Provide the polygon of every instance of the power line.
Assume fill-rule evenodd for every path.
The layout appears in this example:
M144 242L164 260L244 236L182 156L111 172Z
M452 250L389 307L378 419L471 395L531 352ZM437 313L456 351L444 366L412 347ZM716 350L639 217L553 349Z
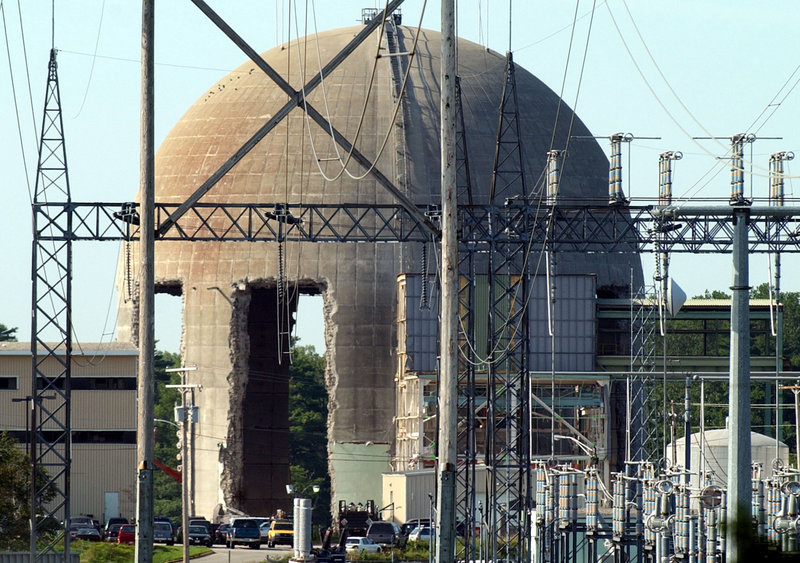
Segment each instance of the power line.
M102 27L105 4L105 0L103 0L101 7L100 19L99 20L94 52L92 56L92 62L88 79L82 102L78 110L73 119L78 117L81 113L84 107L90 87L97 58L97 54Z

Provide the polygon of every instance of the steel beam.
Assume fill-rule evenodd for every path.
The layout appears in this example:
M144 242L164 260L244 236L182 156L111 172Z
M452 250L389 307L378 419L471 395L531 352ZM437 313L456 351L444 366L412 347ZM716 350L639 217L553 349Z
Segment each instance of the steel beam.
M732 253L733 223L730 216L709 210L703 213L687 210L674 231L658 234L664 223L653 207L622 207L560 206L553 211L553 222L548 236L548 218L536 205L514 206L459 206L459 240L476 246L478 252L490 240L517 243L550 244L557 253L583 252L606 253L656 251L656 243L671 253ZM161 235L157 240L216 241L277 241L280 226L283 240L313 242L430 242L430 232L417 217L426 209L417 205L418 213L412 216L403 206L396 204L285 204L274 202L232 204L203 202L193 205L174 222L174 229ZM48 202L37 204L38 221L37 236L43 240L139 240L138 203ZM800 208L779 208L783 216L774 218L765 213L752 213L748 227L749 253L800 253L800 239L797 235ZM156 203L156 224L176 218L179 205ZM495 225L491 234L488 228L490 216ZM276 208L284 209L285 215L275 214Z
M395 0L389 4L380 17L373 18L356 37L329 62L301 91L297 91L285 80L217 14L202 0L192 0L198 8L234 42L238 47L290 97L289 101L263 126L249 139L182 204L178 208L173 215L165 218L164 222L158 224L157 236L161 237L195 204L296 107L303 109L326 133L330 134L339 145L352 154L352 158L371 174L383 188L390 192L424 228L438 238L439 232L416 207L414 203L373 165L371 161L361 153L315 109L307 101L304 95L319 84L323 76L331 72L364 41L383 19L401 4L404 0Z

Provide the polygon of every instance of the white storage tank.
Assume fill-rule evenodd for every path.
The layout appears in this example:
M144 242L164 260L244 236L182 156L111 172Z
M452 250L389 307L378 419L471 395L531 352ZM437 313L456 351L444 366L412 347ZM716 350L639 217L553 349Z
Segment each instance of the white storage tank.
M699 487L699 473L702 468L711 475L712 484L722 487L727 487L728 439L729 433L728 429L707 430L703 435L702 446L703 456L701 460L701 432L691 434L690 469L692 473L691 481L692 487ZM788 465L790 447L772 437L751 431L751 454L752 462L761 464L763 478L771 477L774 473L774 466L775 460L780 460L784 466ZM685 438L680 438L667 447L667 459L670 467L678 466L685 467Z

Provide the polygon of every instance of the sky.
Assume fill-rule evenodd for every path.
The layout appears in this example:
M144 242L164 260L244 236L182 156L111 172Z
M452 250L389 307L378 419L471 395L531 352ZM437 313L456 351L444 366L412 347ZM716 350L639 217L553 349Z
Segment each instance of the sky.
M768 7L748 0L675 0L657 3L631 0L553 1L462 0L458 4L458 35L502 53L512 50L515 62L541 79L570 105L596 137L629 132L635 138L624 150L623 188L634 204L649 203L657 196L658 154L670 149L684 154L675 167L673 195L697 203L729 197L728 136L753 132L758 140L747 146L746 196L763 199L768 193L766 173L770 153L800 150L800 74L799 1L775 0ZM58 49L59 78L72 200L87 202L121 202L133 200L139 184L139 107L141 4L131 0L76 0L52 2L0 0L5 48L0 56L0 169L3 200L0 210L0 255L4 261L0 281L0 323L17 328L20 341L30 339L31 202L51 43ZM188 0L156 1L156 146L207 88L244 61L246 57ZM207 0L210 5L257 51L264 51L306 33L359 24L362 7L382 7L383 2L340 0ZM81 242L73 245L73 335L81 343L113 340L116 311L115 277L119 243ZM731 286L730 256L673 254L671 264L672 278L691 296ZM179 352L181 300L158 295L156 307L156 336L159 349ZM307 298L300 302L298 334L302 342L323 351L321 298ZM423 28L439 29L439 3L408 0L402 6L404 25L416 25L424 7ZM800 291L798 257L783 256L782 291ZM753 286L770 279L766 255L753 254L749 265ZM787 165L786 198L794 198L793 166ZM654 257L642 255L646 280L652 276ZM698 140L693 137L718 137L722 140Z

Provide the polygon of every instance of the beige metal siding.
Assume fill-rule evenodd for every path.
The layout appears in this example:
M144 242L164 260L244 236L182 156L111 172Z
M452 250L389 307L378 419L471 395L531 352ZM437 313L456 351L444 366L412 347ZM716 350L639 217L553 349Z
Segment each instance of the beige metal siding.
M104 492L119 492L119 510L122 515L131 518L135 513L136 459L136 444L102 443L72 444L71 459L71 490L70 501L72 514L92 514L96 520L102 520L104 512ZM71 405L71 424L73 432L136 430L136 390L73 390ZM0 391L0 430L24 430L29 412L25 402L11 402L31 395L32 387L31 375L32 367L30 343L0 343L0 375L18 377L18 390ZM71 373L74 380L83 377L104 378L137 377L137 357L135 349L121 343L98 345L82 345L87 355L80 355L81 350L73 350ZM42 371L53 374L60 372L60 364L48 357ZM46 471L48 463L58 463L54 455L44 460ZM102 350L95 354L91 350Z
M107 391L99 390L97 391L73 391L72 396L72 426L74 430L82 429L99 430L136 429L136 391Z
M135 516L136 496L136 444L79 444L72 447L71 499L71 513L76 514L92 514L95 519L102 521L104 508L104 492L119 492L119 509L122 516L130 518Z

